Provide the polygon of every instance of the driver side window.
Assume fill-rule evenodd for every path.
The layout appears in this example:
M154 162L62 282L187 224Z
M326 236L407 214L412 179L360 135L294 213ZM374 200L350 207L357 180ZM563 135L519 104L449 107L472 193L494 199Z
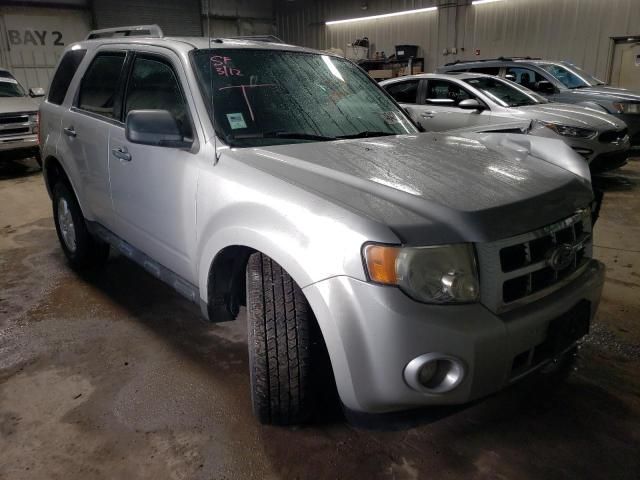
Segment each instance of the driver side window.
M131 110L167 110L174 116L182 133L186 137L192 137L191 126L188 113L188 108L181 90L178 78L170 65L161 60L142 56L138 56L135 60L127 88L127 92L124 107L124 119Z
M451 106L457 106L461 101L474 98L463 88L455 83L444 80L435 80L429 79L427 86L426 103L434 105Z

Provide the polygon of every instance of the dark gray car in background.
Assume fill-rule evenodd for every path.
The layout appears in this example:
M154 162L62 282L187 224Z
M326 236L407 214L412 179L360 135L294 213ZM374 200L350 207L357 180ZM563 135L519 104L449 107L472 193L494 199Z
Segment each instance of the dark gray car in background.
M487 74L504 77L540 94L555 102L578 104L601 109L623 120L628 126L632 150L640 150L640 92L609 86L576 66L566 62L527 58L500 58L496 59L471 61L458 61L447 64L437 70L440 74L461 71Z

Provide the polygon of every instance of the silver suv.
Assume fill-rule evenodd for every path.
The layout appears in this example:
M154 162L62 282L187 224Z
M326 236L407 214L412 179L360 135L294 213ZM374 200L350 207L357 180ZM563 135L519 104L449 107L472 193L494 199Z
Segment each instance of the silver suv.
M94 32L91 39L70 46L63 57L41 111L44 173L61 246L73 268L86 269L104 264L111 246L200 306L204 316L214 322L230 321L246 304L253 408L261 422L281 424L305 421L312 415L324 377L332 371L342 403L350 410L381 413L421 406L463 403L490 394L568 353L586 332L600 300L604 266L592 259L591 210L593 199L588 170L578 155L560 141L519 135L420 133L398 104L354 64L338 56L289 45L231 39L167 38L154 26L143 31L118 29L131 35L119 39L113 31Z

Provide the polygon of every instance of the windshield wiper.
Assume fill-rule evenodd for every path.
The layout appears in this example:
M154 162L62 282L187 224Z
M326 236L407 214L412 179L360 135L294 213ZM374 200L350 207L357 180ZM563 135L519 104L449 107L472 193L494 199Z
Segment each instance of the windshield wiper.
M260 132L253 134L241 134L231 137L236 140L260 138L276 138L291 139L314 140L327 141L336 140L336 137L334 137L319 135L302 132L272 131L274 132Z
M336 139L348 139L365 138L385 136L391 136L396 135L395 133L379 131L364 131L354 134L337 136Z

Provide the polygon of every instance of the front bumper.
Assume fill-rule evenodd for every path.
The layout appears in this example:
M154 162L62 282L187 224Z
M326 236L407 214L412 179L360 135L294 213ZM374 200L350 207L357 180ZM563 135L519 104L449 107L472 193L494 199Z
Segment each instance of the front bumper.
M605 153L597 156L592 160L589 166L591 173L601 173L613 170L621 167L628 163L627 162L628 158L633 155L629 149L625 151Z
M624 122L628 128L631 146L631 149L636 151L640 150L640 114L611 114Z
M0 160L15 160L27 158L39 155L39 151L38 136L34 134L30 135L25 135L17 137L2 137L0 140Z
M462 404L495 392L532 370L544 364L550 358L536 358L537 363L522 364L523 352L535 352L535 347L546 344L549 325L576 305L587 302L590 321L598 306L604 279L604 266L593 259L581 276L565 287L536 302L498 316L480 304L438 306L418 303L410 299L397 288L380 286L343 276L335 277L305 287L304 291L319 322L330 356L339 393L344 404L351 410L372 413L379 413L430 405ZM460 384L450 392L440 394L420 392L407 385L403 373L409 361L428 353L438 353L458 358L464 363L466 374Z

